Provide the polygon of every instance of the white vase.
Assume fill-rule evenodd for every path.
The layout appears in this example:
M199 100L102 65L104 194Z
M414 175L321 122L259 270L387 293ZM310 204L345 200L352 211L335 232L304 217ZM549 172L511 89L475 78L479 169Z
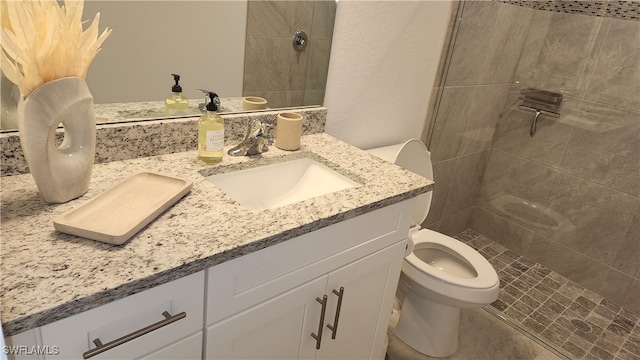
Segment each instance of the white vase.
M47 203L63 203L83 195L87 192L95 156L96 138L96 128L93 98L84 79L75 77L70 77L51 81L40 86L18 104L18 125L21 145L28 166L40 193ZM61 123L64 128L64 139L59 145L56 141L56 130Z

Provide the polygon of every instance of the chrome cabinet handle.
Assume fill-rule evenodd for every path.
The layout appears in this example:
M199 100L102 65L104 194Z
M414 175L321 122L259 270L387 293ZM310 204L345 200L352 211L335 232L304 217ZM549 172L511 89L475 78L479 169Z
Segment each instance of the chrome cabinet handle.
M96 338L93 342L97 347L83 353L83 358L87 359L106 351L116 347L141 336L156 330L179 320L186 317L186 312L182 312L172 316L169 312L165 311L161 314L165 317L165 319L121 337L103 345L99 338Z
M327 327L332 331L332 339L336 339L338 325L341 308L344 292L344 287L340 287L340 288L339 292L335 290L336 289L332 290L333 293L338 296L338 300L336 310L334 321L333 325L327 323Z
M317 298L316 297L316 301L320 303L322 306L321 311L321 315L318 329L318 333L317 335L313 333L311 335L316 341L316 349L320 349L323 329L325 315L326 311L327 299L327 295L323 295L323 299Z

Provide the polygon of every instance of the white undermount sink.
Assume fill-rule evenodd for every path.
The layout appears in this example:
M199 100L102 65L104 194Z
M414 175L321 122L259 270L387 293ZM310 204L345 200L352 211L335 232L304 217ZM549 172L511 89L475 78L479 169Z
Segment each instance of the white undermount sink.
M308 199L350 188L360 186L361 184L310 158L302 158L253 168L208 176L207 179L245 207L255 212L276 208Z

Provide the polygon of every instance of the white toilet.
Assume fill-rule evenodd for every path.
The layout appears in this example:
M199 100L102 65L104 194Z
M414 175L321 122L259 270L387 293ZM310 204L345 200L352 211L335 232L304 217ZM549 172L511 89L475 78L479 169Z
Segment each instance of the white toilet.
M460 310L485 306L496 300L499 292L499 278L491 264L481 255L471 247L455 239L428 229L421 229L420 224L426 219L431 201L431 192L418 197L412 220L412 228L409 236L414 246L413 250L404 260L397 293L399 317L396 324L392 316L390 331L412 348L426 355L434 357L445 357L454 354L458 347L458 331ZM430 154L424 144L415 138L402 144L369 150L372 154L418 174L433 179L433 172Z

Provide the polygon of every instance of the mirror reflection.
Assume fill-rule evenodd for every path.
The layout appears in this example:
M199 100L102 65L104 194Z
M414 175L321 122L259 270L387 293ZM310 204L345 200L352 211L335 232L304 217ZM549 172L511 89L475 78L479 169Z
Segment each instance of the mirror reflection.
M133 121L165 117L165 99L173 95L174 74L179 74L182 95L189 99L189 116L198 115L205 96L199 89L216 92L221 100L221 112L227 113L252 110L243 105L243 97L264 98L268 109L309 105L322 105L324 98L336 4L335 0L297 1L245 0L167 1L159 0L143 1L85 0L84 18L89 19L97 12L101 13L100 28L111 27L113 31L89 68L87 80L96 104L96 118L98 122ZM1 128L5 130L17 128L16 106L19 95L17 90L3 75L0 90L2 94ZM294 41L297 31L303 31L307 36L306 46L301 51Z

